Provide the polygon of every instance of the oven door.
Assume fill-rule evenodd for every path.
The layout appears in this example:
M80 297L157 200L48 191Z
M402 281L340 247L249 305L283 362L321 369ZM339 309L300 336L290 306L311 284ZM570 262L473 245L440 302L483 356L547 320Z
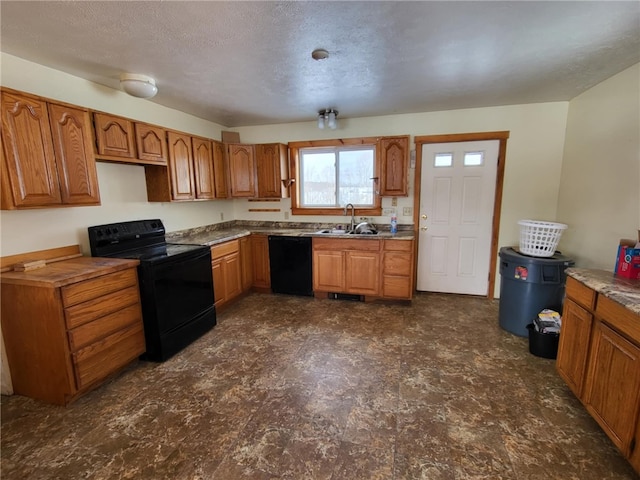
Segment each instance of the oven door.
M204 246L202 249L165 258L160 261L141 262L140 283L148 357L158 356L153 352L161 349L162 338L181 335L185 332L194 329L189 324L200 319L207 310L211 311L209 316L214 315L214 297L210 249Z

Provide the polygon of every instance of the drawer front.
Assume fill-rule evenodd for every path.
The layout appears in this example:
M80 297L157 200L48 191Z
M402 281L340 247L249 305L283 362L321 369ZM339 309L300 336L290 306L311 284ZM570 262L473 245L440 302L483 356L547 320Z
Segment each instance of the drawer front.
M314 238L313 241L313 248L327 250L339 250L378 251L380 250L380 240L356 239L346 239Z
M137 303L90 322L84 324L68 332L69 341L71 350L75 351L121 329L134 324L142 324L142 315L140 305Z
M67 328L72 329L86 323L117 311L134 304L139 304L140 299L137 285L123 289L65 309L65 317Z
M400 251L409 252L413 251L413 240L384 240L384 251Z
M63 305L67 307L96 298L109 293L134 285L137 287L137 273L134 268L129 269L98 277L89 280L66 286L61 289L62 293Z
M239 240L233 240L228 242L217 245L211 247L211 251L212 259L217 259L232 253L239 252Z
M595 306L596 292L572 277L567 277L566 282L566 296L572 299L576 302L589 310L593 311Z
M602 295L599 295L596 310L596 315L613 328L625 335L634 342L640 345L640 316L616 302Z
M76 381L78 389L84 388L106 377L135 359L145 351L144 331L141 324L117 332L99 341L84 348L76 353L72 354Z
M384 252L383 271L385 275L404 275L409 276L411 273L411 253L393 252Z
M398 298L407 299L411 299L411 280L409 277L401 276L383 276L383 291L382 293L384 297Z

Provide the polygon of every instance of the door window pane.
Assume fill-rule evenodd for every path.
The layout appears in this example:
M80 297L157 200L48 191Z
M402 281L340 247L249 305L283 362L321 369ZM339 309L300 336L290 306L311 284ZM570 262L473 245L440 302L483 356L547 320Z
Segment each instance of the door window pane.
M483 165L483 153L485 153L481 151L479 152L465 152L463 163L464 166L479 166Z
M436 153L434 157L434 167L451 167L453 163L453 153Z

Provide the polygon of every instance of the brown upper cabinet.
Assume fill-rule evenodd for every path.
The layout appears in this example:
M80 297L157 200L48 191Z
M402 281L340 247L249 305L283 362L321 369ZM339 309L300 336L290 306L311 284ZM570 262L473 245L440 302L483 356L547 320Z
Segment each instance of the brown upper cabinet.
M226 162L226 157L227 157L225 145L221 142L212 140L212 149L214 173L215 193L215 198L229 198L228 187L228 174Z
M408 196L408 178L409 156L409 136L386 137L382 138L378 142L379 152L381 178L380 191L380 196Z
M228 159L230 182L231 197L256 197L257 193L255 178L255 149L254 145L244 144L227 144L228 152Z
M193 200L195 197L195 187L194 176L193 155L191 137L180 133L169 131L168 136L169 164L171 188L172 200Z
M134 122L128 119L106 114L94 112L94 123L97 147L97 155L101 157L114 157L117 159L136 159L136 154L135 141Z
M148 163L163 165L167 165L168 152L166 136L166 130L161 127L135 122L135 135L137 151L137 158Z
M69 205L100 205L100 199L92 140L90 115L87 110L4 89L1 96L2 128L2 186L1 209L10 209L46 207Z
M289 198L289 189L283 184L283 180L288 180L288 147L283 144L276 143L272 144L259 144L255 145L257 176L258 198Z
M196 198L201 199L215 199L215 191L214 170L212 144L211 140L192 136L193 157L195 180Z

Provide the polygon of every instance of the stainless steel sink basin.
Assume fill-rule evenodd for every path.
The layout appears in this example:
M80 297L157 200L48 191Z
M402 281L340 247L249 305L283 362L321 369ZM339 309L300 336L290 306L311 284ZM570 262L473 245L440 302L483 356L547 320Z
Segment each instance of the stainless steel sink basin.
M316 234L337 235L377 235L377 232L359 232L355 230L348 231L341 229L323 229L316 232Z

